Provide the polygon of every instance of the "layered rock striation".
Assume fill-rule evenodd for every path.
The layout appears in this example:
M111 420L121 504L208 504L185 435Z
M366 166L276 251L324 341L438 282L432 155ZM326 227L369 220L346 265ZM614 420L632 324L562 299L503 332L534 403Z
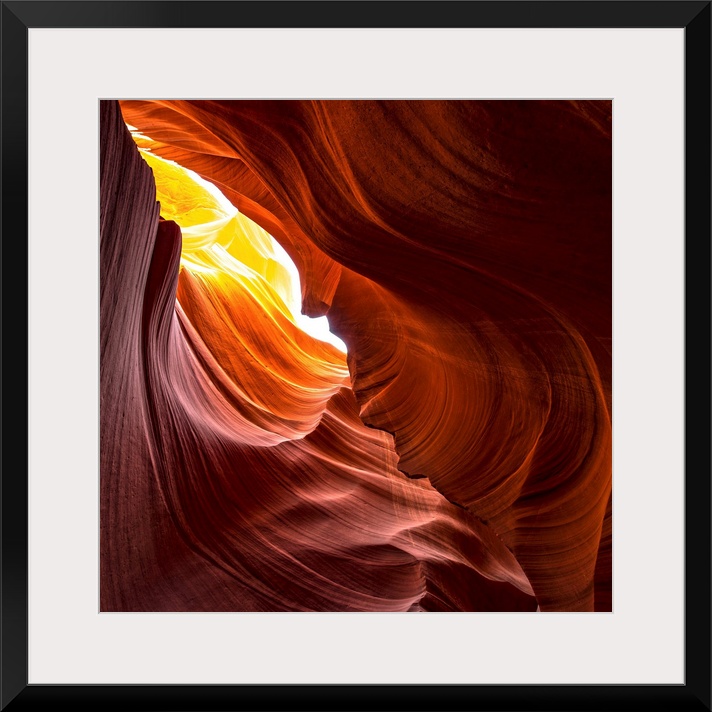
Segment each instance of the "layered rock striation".
M611 102L550 101L126 101L101 104L101 610L339 611L606 611L611 603ZM156 177L160 160L176 162L218 187L239 212L239 217L211 214L210 238L188 201L170 214ZM310 316L328 315L332 330L348 345L348 355L300 330L285 304L284 276L267 246L271 234L293 259L301 277L301 309ZM143 134L133 139L124 120Z

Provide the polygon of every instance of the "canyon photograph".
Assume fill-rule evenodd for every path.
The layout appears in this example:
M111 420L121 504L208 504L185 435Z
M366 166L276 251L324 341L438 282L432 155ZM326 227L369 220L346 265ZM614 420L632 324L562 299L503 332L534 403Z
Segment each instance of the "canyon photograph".
M608 100L374 100L121 99L100 101L100 610L104 612L519 612L612 612L612 102Z

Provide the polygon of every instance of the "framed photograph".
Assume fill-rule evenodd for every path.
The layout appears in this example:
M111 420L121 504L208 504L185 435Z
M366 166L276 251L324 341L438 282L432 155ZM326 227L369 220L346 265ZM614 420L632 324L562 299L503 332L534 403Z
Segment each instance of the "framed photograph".
M2 201L6 386L19 379L27 396L6 395L2 509L2 709L289 710L611 710L710 710L710 2L27 2L2 2Z

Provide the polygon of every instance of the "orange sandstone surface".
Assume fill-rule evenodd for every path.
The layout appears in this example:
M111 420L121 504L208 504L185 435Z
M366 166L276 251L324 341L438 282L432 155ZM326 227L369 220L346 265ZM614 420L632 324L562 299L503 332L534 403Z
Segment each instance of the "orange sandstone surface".
M102 101L101 110L101 610L110 611L611 611L611 101L326 101ZM304 331L300 313L327 317L348 353ZM188 180L187 168L221 191L228 203ZM283 247L300 272L298 287L279 252Z

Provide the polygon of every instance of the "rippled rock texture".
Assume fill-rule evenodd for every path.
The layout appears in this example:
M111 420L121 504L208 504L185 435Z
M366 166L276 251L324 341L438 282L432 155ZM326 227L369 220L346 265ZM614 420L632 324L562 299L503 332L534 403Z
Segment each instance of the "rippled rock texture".
M106 101L101 104L101 610L119 611L611 611L611 105L608 101ZM348 354L303 332L289 306L289 277L276 259L270 234L294 260L301 277L301 309L310 316L328 315L332 330L347 344ZM190 169L219 188L240 213L232 216L204 195L197 203L182 193L165 160Z

